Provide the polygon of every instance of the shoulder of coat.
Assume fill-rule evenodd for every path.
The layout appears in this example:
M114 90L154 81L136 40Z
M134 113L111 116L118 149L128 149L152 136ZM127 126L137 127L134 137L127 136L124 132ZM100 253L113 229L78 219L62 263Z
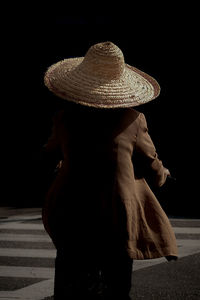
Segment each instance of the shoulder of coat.
M127 115L134 121L142 114L140 112L132 108L128 108L127 111Z
M130 139L132 139L132 135L133 137L135 131L137 131L138 125L140 121L140 112L137 111L131 108L126 108L121 111L119 126L120 128L120 132L126 132L127 135L130 135Z
M133 114L137 115L138 117L141 113L133 108L129 108L129 109L132 113Z

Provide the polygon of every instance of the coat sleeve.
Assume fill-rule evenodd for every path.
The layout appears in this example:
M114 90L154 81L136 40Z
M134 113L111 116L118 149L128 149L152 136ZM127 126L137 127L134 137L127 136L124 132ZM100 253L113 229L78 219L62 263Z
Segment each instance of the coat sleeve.
M137 135L136 146L136 150L139 154L141 158L143 164L145 165L145 169L147 169L150 171L149 173L151 177L151 181L153 178L153 182L158 186L162 186L165 183L167 176L164 172L164 168L162 162L158 157L158 155L156 151L156 149L148 132L148 129L146 120L144 114L141 113L139 116L139 123Z
M51 134L48 139L46 144L43 145L43 148L45 152L52 152L52 153L56 152L59 148L59 142L57 134L57 118L58 117L54 116L52 122L53 120L53 125L52 127Z
M58 130L58 126L61 116L61 114L58 114L53 117L53 124L51 134L47 141L47 143L43 145L41 153L42 161L46 169L53 170L55 169L57 164L63 159L59 137Z

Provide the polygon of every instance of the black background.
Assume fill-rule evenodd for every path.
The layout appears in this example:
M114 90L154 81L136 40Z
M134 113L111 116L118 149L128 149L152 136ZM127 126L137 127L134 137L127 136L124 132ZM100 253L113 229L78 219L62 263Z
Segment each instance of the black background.
M172 176L176 177L176 181L168 180L165 186L155 192L165 210L171 215L193 217L198 217L198 139L199 135L198 112L198 50L197 28L195 24L195 8L162 4L162 6L152 5L131 10L127 8L119 14L112 13L94 16L93 14L77 15L39 13L35 10L13 12L5 11L3 24L1 66L3 76L1 96L2 100L2 128L1 145L3 152L2 156L3 194L2 201L3 205L25 206L37 206L42 204L44 193L43 182L47 182L41 177L40 163L38 159L38 153L50 134L52 122L51 118L60 105L59 100L49 92L43 83L43 76L48 67L59 60L70 57L83 56L91 45L104 41L111 41L121 48L124 54L126 62L152 75L159 83L161 87L161 95L155 100L137 108L140 112L144 112L148 123L149 131L161 159L166 167L170 169Z

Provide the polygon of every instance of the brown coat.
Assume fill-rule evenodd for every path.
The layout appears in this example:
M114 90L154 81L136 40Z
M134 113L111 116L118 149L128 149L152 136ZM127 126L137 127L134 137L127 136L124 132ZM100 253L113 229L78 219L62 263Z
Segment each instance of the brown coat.
M144 115L133 109L105 110L91 110L85 108L74 113L59 112L54 119L53 133L45 147L45 151L55 153L61 150L63 157L63 164L47 194L46 201L43 211L44 226L51 236L55 244L62 243L64 232L68 243L81 250L88 243L90 248L95 251L95 247L105 242L106 246L113 245L124 245L132 259L148 259L166 256L177 256L177 249L175 236L168 219L144 177L148 174L157 186L164 185L166 179L162 163L159 159L152 141L149 135Z

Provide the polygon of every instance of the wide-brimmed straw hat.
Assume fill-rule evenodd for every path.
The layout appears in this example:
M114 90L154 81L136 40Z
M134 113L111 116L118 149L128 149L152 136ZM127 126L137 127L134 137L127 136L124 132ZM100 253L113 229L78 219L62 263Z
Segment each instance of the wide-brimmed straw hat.
M152 77L136 68L125 63L123 53L116 45L111 42L105 42L96 44L89 48L89 49L84 57L73 58L65 59L49 67L49 68L45 74L44 81L49 90L61 98L81 104L94 107L102 108L133 107L146 103L156 98L160 92L159 84Z

